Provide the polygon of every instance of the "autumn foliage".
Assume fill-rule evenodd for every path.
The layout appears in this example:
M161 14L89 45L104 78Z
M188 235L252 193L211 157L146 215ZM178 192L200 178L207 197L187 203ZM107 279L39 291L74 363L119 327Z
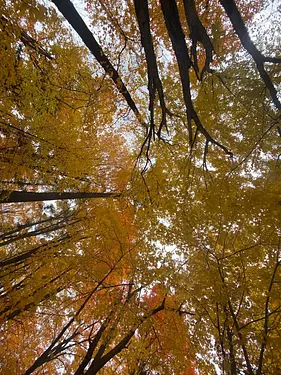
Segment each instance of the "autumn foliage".
M280 97L281 67L279 5L265 1L204 0L87 0L84 4L67 0L40 1L2 0L0 4L0 150L0 375L95 375L191 375L222 374L275 375L280 373L281 273L281 240Z

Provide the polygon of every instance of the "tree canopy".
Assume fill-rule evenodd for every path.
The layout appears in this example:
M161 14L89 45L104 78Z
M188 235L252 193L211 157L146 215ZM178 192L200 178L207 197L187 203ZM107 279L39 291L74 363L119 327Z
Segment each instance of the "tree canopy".
M1 56L0 83L0 211L0 374L131 375L216 375L275 375L280 373L281 341L281 95L280 3L274 0L89 0L72 2L68 0L1 0L0 49Z

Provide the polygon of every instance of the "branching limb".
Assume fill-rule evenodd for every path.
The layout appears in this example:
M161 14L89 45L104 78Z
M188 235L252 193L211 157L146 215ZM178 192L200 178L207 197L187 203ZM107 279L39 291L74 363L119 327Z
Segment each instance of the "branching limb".
M203 46L205 50L206 57L205 59L205 63L200 75L200 79L202 80L205 71L209 71L209 66L213 59L213 54L214 48L205 28L202 24L198 15L195 4L195 0L183 0L185 11L186 18L190 31L190 37L192 41L192 45L191 54L193 58L193 62L195 70L199 71L197 60L197 43L200 42Z
M221 4L225 10L243 46L247 51L251 55L255 62L260 75L270 93L273 102L278 109L281 110L281 103L277 95L277 91L274 86L269 76L264 67L265 62L277 63L281 63L281 58L273 58L264 56L256 47L252 41L251 38L239 11L234 0L220 0Z
M154 125L153 110L155 102L156 90L158 94L160 104L162 112L162 117L160 125L157 134L160 138L163 126L166 126L166 117L168 112L166 108L164 97L164 93L162 83L159 75L153 43L150 27L149 13L148 4L147 0L134 0L135 9L140 31L142 45L144 49L146 58L148 75L148 85L149 95L150 99L149 108L151 115L151 123L150 127Z
M102 48L97 41L94 36L85 23L70 0L53 0L53 2L66 19L78 34L81 38L90 51L95 57L107 74L112 80L120 93L126 101L138 120L144 128L147 128L147 124L143 121L140 113L137 107L122 79L117 71L113 66L106 55Z
M29 47L50 60L54 60L53 56L49 53L33 38L27 33L18 26L16 25L11 24L11 23L6 17L2 15L0 19L1 22L5 25L11 26L12 28L15 27L19 30L20 38L20 39L24 45Z
M203 125L194 108L192 100L191 93L189 70L192 66L192 62L189 55L187 46L185 41L185 37L182 29L177 6L175 0L160 0L162 11L165 21L169 36L171 40L173 49L175 53L179 69L181 79L183 95L186 109L188 124L190 145L193 145L193 137L191 125L191 120L193 120L197 128L205 137L208 142L217 146L223 150L228 155L232 156L232 153L224 146L214 139Z

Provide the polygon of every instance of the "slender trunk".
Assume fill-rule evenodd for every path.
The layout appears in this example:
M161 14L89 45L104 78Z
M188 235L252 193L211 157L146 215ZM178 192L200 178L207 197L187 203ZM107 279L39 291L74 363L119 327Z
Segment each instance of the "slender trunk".
M26 45L33 49L33 50L51 60L53 60L53 58L38 42L23 30L19 27L10 23L8 19L2 15L0 19L4 25L13 28L17 30L15 31L20 31L20 40Z
M36 294L38 294L42 291L44 291L61 277L65 274L70 271L70 268L67 268L67 269L34 291L25 297L25 299L29 299L34 297L34 300L22 307L18 308L18 305L20 305L21 301L19 301L13 305L7 306L0 312L0 316L4 315L4 321L7 321L13 319L21 313L25 311L27 311L33 307L35 307L41 302L45 300L50 298L53 295L59 293L62 289L63 291L64 287L59 287L52 291L47 292L43 297L41 297L39 301L36 301Z
M0 203L28 202L41 201L56 200L79 199L104 198L117 198L122 195L119 193L108 193L86 192L37 192L17 191L13 191L3 190L0 194Z
M134 335L136 329L133 329L129 331L129 332L115 347L103 356L101 357L95 357L94 361L92 363L89 368L85 373L85 375L96 375L105 365L108 362L125 348L131 339ZM105 346L101 346L102 349L105 350ZM103 350L98 350L101 351Z
M258 368L256 372L256 375L262 375L263 360L269 333L269 324L270 304L270 297L272 289L274 285L275 278L279 267L280 266L279 255L279 251L277 254L277 261L275 265L271 279L268 290L268 294L266 299L265 308L264 328L263 333L263 337L261 346L259 359L258 364Z
M121 339L117 345L116 345L110 350L102 356L98 355L99 353L103 354L105 347L102 346L99 350L96 356L88 369L83 375L96 375L100 369L104 367L108 362L118 354L125 348L126 348L131 339L134 335L136 331L141 325L145 321L156 314L164 309L165 305L165 299L164 297L162 304L153 310L148 314L142 317L138 323L128 332L126 336Z
M67 225L74 224L80 221L79 218L68 223L67 222L63 220L59 222L37 230L32 231L25 233L19 234L0 243L0 247L5 246L17 241L28 238L37 236L60 230L67 227Z
M163 126L166 126L166 115L167 111L164 99L164 94L161 80L159 75L152 37L150 27L149 13L148 4L147 0L134 0L134 4L140 32L142 45L144 49L147 63L148 83L149 96L150 98L149 109L151 113L151 121L150 126L152 126L154 132L154 106L156 91L157 90L159 98L161 108L162 112L162 119L157 133L160 138L161 132Z
M28 273L21 281L7 289L2 291L2 294L0 291L0 300L7 299L7 296L9 299L9 296L12 292L20 290L26 287L27 286L29 281L36 272L41 269L44 265L42 262L35 270Z
M244 357L247 368L247 374L252 375L254 375L254 371L253 371L248 352L246 345L244 342L237 316L232 305L230 297L228 295L227 299L227 303L231 318L232 318L234 327L236 331L237 335L239 339L239 343L243 352ZM225 282L225 278L223 274L223 270L218 262L218 270L220 278L225 288L227 289L227 286Z
M41 252L56 248L66 242L70 240L71 237L68 234L64 235L64 236L48 242L46 244L40 245L36 247L17 255L4 259L0 261L0 267L3 268L3 267L18 264L23 262L38 253Z
M93 340L91 341L88 349L85 356L79 366L74 375L84 375L84 372L87 365L88 365L92 358L94 351L96 348L101 338L103 333L107 327L107 326L110 321L110 315L109 318L102 324L100 328L96 334Z
M123 254L117 262L101 280L97 284L93 290L90 293L71 319L68 322L61 330L54 340L53 340L49 346L35 361L26 371L23 375L28 375L44 364L54 359L54 356L59 354L65 349L59 342L63 337L66 332L84 309L94 294L104 282L107 278L113 271L119 262L123 259ZM107 318L107 321L110 317L110 314ZM97 341L97 338L93 339Z
M231 375L237 375L237 369L236 365L234 348L233 341L233 335L232 331L228 325L226 329L227 331L227 335L229 347L229 354L231 369Z
M9 240L13 238L18 236L20 231L29 228L36 226L36 227L41 224L43 224L54 221L64 218L64 216L61 214L53 217L50 217L40 220L32 222L26 222L23 224L17 225L16 228L3 232L2 233L0 236L0 240ZM66 217L67 218L71 217L69 216L71 215L67 216Z

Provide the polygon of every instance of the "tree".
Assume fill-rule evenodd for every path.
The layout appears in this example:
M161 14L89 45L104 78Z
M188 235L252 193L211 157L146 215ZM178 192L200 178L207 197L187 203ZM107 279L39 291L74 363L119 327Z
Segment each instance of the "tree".
M214 139L203 125L194 107L191 95L190 76L189 70L193 67L197 75L199 71L197 60L196 48L198 41L203 44L206 55L205 64L201 73L201 80L205 71L210 70L209 66L212 60L213 45L206 30L200 20L193 1L183 3L192 41L191 58L186 43L177 5L174 0L161 1L161 8L170 40L177 60L186 112L190 145L193 143L192 127L191 120L195 123L197 131L203 134L206 140L205 153L209 143L218 146L227 154L233 155L226 147ZM144 143L149 147L152 138L155 133L154 118L154 106L156 90L158 92L162 114L158 135L160 138L162 129L166 122L167 108L164 99L164 93L160 77L158 72L152 37L150 30L149 11L147 2L141 3L135 1L135 8L141 35L142 44L145 50L148 71L149 107L151 115L149 130ZM117 88L123 96L139 121L145 127L138 110L120 76L114 68L93 35L89 30L71 2L56 0L55 4L76 31L104 69L107 74L111 77ZM280 58L267 58L261 54L251 41L239 11L234 1L228 7L223 1L222 3L243 45L252 55L262 78L271 95L274 104L280 111L280 103L276 95L276 91L270 77L264 69L264 62L279 63Z
M79 193L65 192L61 193L57 192L36 192L14 191L2 191L0 201L4 203L21 202L43 201L54 200L78 199L93 198L100 198L119 197L121 194L111 193Z
M180 196L178 188L175 192L175 197L169 196L169 206L163 203L163 212L158 204L157 216L158 224L150 236L161 239L162 243L175 246L174 252L179 256L179 264L173 276L178 282L177 293L187 297L186 309L195 313L195 317L188 317L188 322L191 326L193 351L200 353L199 368L208 373L214 373L213 360L227 374L249 373L258 374L262 371L273 374L279 371L275 355L281 351L276 339L279 335L278 323L280 319L280 294L278 290L280 274L280 237L279 228L280 216L278 183L280 174L279 168L275 168L274 172L259 178L253 176L250 185L248 176L246 179L238 175L213 179L208 182L207 190L200 180L194 180L189 190L193 197ZM163 221L159 219L168 208L172 214ZM209 177L213 174L209 171Z
M271 24L261 21L268 3L259 1L146 0L86 1L88 19L68 0L54 0L50 2L14 0L1 2L1 98L0 102L1 192L0 274L1 374L123 374L127 375L178 374L274 374L279 373L281 300L278 286L280 281L280 99L277 93L280 85L280 47L275 37L255 36L272 26L272 35L280 33L280 22L274 22L275 12L271 12Z

